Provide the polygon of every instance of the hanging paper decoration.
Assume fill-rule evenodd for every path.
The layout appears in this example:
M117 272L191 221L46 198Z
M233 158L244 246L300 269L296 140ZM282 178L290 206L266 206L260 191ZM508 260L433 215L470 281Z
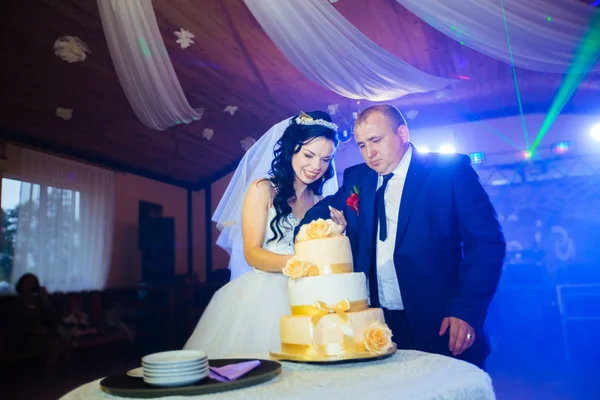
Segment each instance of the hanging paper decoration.
M87 45L80 38L73 36L61 36L55 41L53 46L55 55L68 63L82 62L87 58L86 53L91 53Z

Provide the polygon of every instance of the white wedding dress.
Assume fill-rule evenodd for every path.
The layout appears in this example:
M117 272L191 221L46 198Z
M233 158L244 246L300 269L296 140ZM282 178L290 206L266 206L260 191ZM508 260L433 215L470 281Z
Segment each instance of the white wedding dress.
M216 292L184 348L205 351L210 359L246 354L267 353L280 347L279 323L281 317L291 313L287 289L288 277L280 273L271 273L254 269L229 282ZM275 209L271 207L268 212L265 237L262 248L277 254L294 254L293 231L300 221L295 215L290 214L281 228L283 236L279 241L267 242L273 235L269 224L276 215Z

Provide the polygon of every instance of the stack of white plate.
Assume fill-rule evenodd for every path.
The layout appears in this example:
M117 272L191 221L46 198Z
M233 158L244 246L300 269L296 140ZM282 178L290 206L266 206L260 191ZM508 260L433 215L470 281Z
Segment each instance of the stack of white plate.
M142 358L143 376L144 382L156 386L165 386L170 387L190 385L198 382L205 378L209 375L209 367L206 353L201 351L189 350L174 351L162 352L149 355Z

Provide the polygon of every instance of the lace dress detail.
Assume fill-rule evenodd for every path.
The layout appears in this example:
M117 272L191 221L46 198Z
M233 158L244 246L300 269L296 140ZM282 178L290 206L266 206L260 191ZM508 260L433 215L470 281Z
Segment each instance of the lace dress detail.
M263 249L279 254L294 254L294 231L301 221L293 214L289 214L286 218L280 225L283 236L278 240L270 241L268 240L274 236L270 226L271 222L276 216L276 211L274 207L268 209L268 215L265 233L265 237L263 243Z

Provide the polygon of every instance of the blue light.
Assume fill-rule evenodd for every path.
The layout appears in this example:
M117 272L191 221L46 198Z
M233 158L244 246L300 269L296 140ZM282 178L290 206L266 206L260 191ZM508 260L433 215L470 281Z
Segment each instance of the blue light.
M558 142L553 144L551 147L553 153L556 154L563 155L561 154L566 154L569 150L569 142L563 141L562 142Z
M592 139L597 140L595 141L600 141L600 124L596 124L591 130L591 135Z
M476 153L471 153L470 156L471 160L474 165L483 163L485 159L485 154L482 152L474 152Z

